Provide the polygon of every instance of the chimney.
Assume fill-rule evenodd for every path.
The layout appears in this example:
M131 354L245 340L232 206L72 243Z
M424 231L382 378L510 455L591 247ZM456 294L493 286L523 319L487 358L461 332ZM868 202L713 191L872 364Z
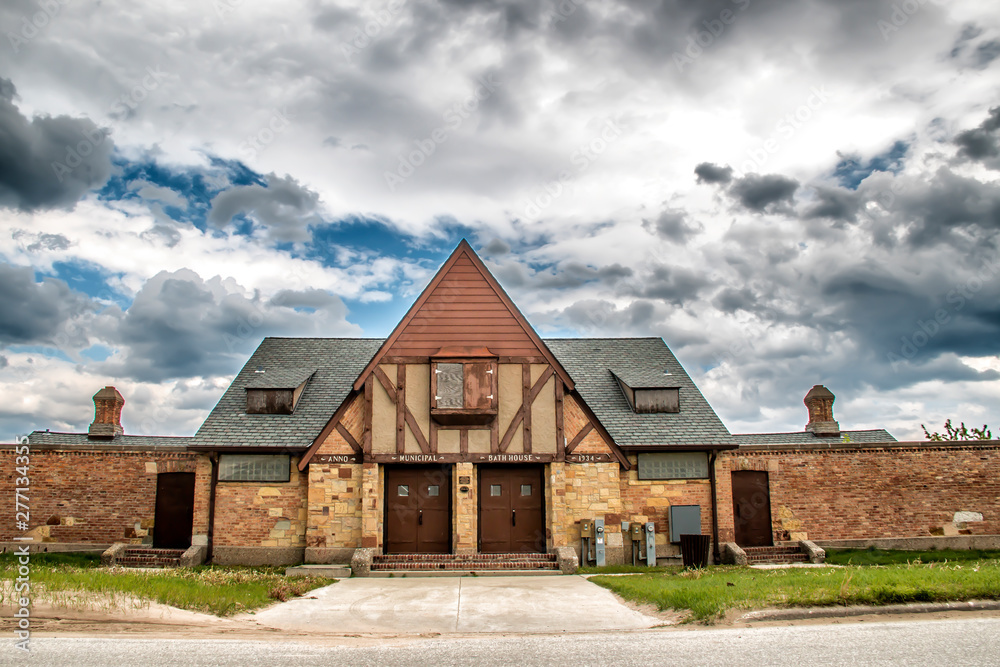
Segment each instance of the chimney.
M809 415L809 422L804 429L819 437L840 437L840 428L838 422L833 419L833 404L836 398L824 385L814 385L804 398L804 402L808 409Z
M95 407L95 418L88 431L88 437L92 439L110 439L123 434L123 429L120 421L122 408L125 402L121 394L113 386L106 386L93 396Z

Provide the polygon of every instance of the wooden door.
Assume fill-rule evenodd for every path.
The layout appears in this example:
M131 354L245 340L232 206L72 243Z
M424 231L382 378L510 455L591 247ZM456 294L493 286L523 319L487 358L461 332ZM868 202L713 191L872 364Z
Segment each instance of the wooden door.
M739 546L773 546L769 492L768 473L760 471L733 471L732 476L732 485L735 531L735 540Z
M535 466L513 466L509 467L479 467L479 503L480 553L501 553L546 552L546 537L544 519L544 495L543 468Z
M450 553L451 517L450 507L451 485L450 467L399 466L385 468L385 493L384 540L386 553Z
M157 484L153 538L153 548L186 549L191 546L193 520L195 473L162 473L157 476Z

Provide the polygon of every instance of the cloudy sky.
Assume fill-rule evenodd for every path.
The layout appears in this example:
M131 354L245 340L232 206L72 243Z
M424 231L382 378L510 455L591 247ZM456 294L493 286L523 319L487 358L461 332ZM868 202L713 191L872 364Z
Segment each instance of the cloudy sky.
M820 382L837 394L836 413L843 428L887 427L900 439L920 436L920 422L939 427L946 418L1000 427L1000 16L987 1L555 0L373 2L205 0L153 4L123 0L5 0L0 18L0 438L39 429L82 430L92 419L95 390L114 383L126 397L124 424L129 433L192 434L263 336L385 336L456 243L466 236L542 335L662 335L733 432L801 429L807 419L802 396Z

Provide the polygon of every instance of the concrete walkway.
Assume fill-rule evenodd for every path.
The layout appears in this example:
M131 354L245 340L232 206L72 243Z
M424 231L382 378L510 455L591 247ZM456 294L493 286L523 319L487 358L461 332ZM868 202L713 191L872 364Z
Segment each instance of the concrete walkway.
M250 617L263 626L288 630L340 633L530 633L583 632L644 629L664 624L664 620L643 614L624 605L611 593L579 576L556 577L440 578L394 578L388 579L350 578L310 593L317 599L296 599L273 607Z

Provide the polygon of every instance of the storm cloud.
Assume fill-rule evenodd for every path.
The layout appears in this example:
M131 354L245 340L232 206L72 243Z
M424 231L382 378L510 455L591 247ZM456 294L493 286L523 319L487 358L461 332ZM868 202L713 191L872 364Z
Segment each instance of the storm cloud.
M16 89L10 80L0 78L0 205L29 211L48 208L72 207L85 194L104 185L111 173L111 157L114 145L107 133L88 119L65 116L37 116L27 119L15 105Z

